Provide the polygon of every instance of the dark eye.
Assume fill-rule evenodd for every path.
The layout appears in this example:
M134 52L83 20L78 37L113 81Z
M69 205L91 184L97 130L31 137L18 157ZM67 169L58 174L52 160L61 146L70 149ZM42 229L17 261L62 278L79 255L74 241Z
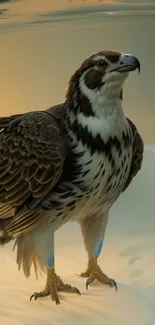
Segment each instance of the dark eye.
M107 62L105 60L101 59L96 62L97 67L101 69L105 69L107 66Z

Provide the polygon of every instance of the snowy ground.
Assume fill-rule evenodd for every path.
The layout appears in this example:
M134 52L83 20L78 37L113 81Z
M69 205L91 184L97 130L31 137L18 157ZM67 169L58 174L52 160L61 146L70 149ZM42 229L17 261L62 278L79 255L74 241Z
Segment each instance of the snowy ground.
M109 222L103 250L100 259L100 265L107 274L117 280L118 286L118 293L113 289L97 284L90 287L88 292L85 289L85 280L76 275L85 269L86 257L80 233L77 225L72 223L65 226L57 233L56 244L56 264L57 272L61 275L63 280L79 288L82 294L81 296L61 294L61 305L57 306L48 298L34 302L29 302L29 296L35 291L43 288L45 280L45 276L36 281L33 273L30 279L26 280L21 272L18 271L15 263L15 255L11 252L12 244L0 249L0 325L24 325L79 324L92 325L96 324L115 325L155 325L155 314L154 310L155 300L155 250L154 246L155 240L154 195L155 183L155 175L153 172L155 164L155 147L146 147L143 169L130 187L113 208Z

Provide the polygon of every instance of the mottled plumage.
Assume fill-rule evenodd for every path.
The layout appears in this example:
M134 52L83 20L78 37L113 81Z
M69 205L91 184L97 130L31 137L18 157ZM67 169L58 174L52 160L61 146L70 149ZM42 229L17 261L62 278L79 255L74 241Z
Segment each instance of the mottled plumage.
M122 108L122 88L130 70L141 69L138 59L133 56L114 51L102 51L85 60L81 66L70 79L64 103L50 108L45 111L37 111L8 117L0 118L0 224L1 234L0 241L2 245L12 239L16 239L17 253L17 262L20 268L22 264L25 275L29 277L31 265L34 264L35 271L46 268L48 273L46 287L43 292L34 294L35 299L51 294L52 299L59 303L57 291L74 292L79 293L78 289L64 284L55 273L54 266L54 232L65 223L71 220L75 220L79 222L88 254L88 270L81 276L88 276L87 286L96 278L101 282L111 286L116 285L115 281L107 277L101 270L97 264L97 259L101 250L110 208L120 195L128 186L141 167L143 154L143 141L134 124L124 114Z

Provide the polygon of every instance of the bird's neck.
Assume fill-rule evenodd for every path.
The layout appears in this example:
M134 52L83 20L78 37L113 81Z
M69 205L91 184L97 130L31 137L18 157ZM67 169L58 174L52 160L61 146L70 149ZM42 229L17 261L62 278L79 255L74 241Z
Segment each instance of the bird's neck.
M90 92L88 97L78 89L74 89L74 90L66 100L67 106L67 119L66 119L72 143L77 137L79 140L82 133L88 132L93 138L100 137L103 141L105 143L111 138L116 136L121 137L123 131L125 131L126 125L126 119L123 112L122 105L122 101L120 96L116 96L112 95L110 98L109 94L104 96L96 92L93 93L92 97Z

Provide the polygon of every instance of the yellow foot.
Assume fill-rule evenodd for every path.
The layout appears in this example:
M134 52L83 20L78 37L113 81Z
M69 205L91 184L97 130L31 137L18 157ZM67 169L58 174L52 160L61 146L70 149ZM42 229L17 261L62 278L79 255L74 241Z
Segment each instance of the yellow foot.
M64 284L60 278L60 277L57 276L57 291L60 292L72 293L76 293L77 295L81 295L80 291L75 287L72 287L72 286L68 284Z
M91 274L91 271L90 264L88 261L88 266L86 270L86 271L81 273L80 276L83 277L89 278ZM97 258L96 257L94 258L96 261L97 263Z
M115 287L115 288L117 292L117 285L114 279L108 278L108 276L102 272L101 268L98 266L97 261L95 257L91 257L90 259L89 257L88 267L86 272L85 273L81 273L81 276L86 276L88 274L89 279L86 282L86 289L88 289L88 286L92 283L93 283L95 279L102 283L103 284L109 285L111 287Z
M48 270L46 287L45 288L44 290L40 292L36 292L30 297L30 301L31 301L33 297L35 301L36 300L39 298L45 297L51 295L51 299L57 303L55 304L60 304L60 301L57 292L63 292L72 293L76 293L77 295L81 295L80 291L75 287L72 287L72 286L68 284L64 284L60 278L61 277L58 277L53 269L52 270Z
M86 271L81 273L80 276L82 277L86 277L86 278L90 277L90 269L88 267Z

